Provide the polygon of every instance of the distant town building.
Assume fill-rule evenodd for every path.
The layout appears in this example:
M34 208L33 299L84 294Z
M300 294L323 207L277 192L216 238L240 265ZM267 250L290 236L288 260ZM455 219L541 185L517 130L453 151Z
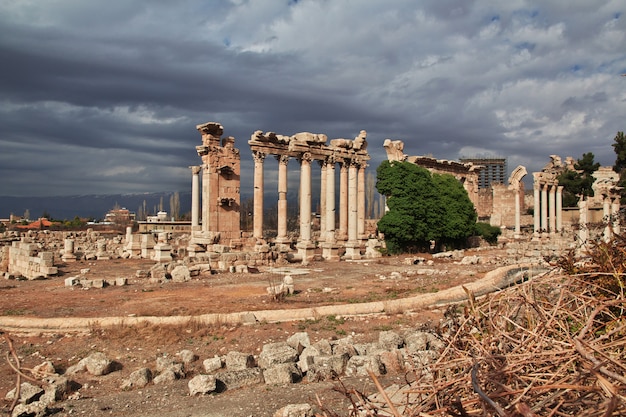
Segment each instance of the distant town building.
M114 208L108 212L105 216L104 221L105 223L116 224L128 224L135 221L135 213L130 211L125 208Z
M466 163L470 163L476 166L481 166L477 168L478 172L478 189L490 188L492 184L507 184L507 167L506 158L496 157L476 157L472 158L461 158L459 162Z

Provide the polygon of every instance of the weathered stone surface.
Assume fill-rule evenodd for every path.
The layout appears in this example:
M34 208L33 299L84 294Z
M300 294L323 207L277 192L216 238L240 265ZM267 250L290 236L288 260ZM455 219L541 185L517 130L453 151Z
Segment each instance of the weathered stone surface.
M42 378L56 375L56 369L51 361L45 361L40 364L33 367L32 372L33 376L37 378Z
M263 377L266 384L271 385L286 384L299 382L302 377L302 373L295 363L280 363L263 370Z
M264 381L262 371L259 367L251 368L239 370L223 372L215 375L217 380L223 384L225 389L234 389L257 384L262 384Z
M225 364L227 369L232 371L241 370L254 367L255 365L255 361L253 356L249 354L234 351L230 351L225 357Z
M197 360L198 360L198 357L195 353L190 350L185 349L181 351L176 354L181 360L184 364L189 364Z
M346 376L368 376L368 370L372 372L377 376L384 374L385 372L384 366L380 360L379 356L369 355L365 356L354 356L350 358L346 366L345 373Z
M303 350L303 349L311 345L311 344L308 332L299 332L290 336L287 340L287 344L293 348L300 354Z
M184 376L185 375L178 372L171 368L168 368L163 371L156 376L153 380L154 384L157 385L159 384L172 382Z
M122 382L121 389L126 390L145 387L152 379L152 373L150 369L145 367L136 370L131 373L127 379Z
M401 351L395 348L394 350L383 352L379 356L386 373L399 373L405 370L404 363L404 359Z
M393 331L381 331L379 334L379 343L382 348L388 350L400 348L404 345L404 338L397 333Z
M313 417L314 415L312 406L309 404L290 404L278 410L274 413L273 417Z
M207 394L216 391L217 387L217 381L215 376L211 375L206 375L200 374L191 379L188 383L189 395L193 396L197 394Z
M36 401L44 394L44 390L40 387L32 384L28 382L23 382L20 386L20 393L19 402L23 404L28 404L32 403ZM16 389L14 388L5 395L5 399L9 401L13 401L15 397L16 393Z
M85 371L85 370L91 374L96 376L105 375L118 369L119 365L106 357L104 353L100 352L96 352L79 361L76 365L70 367L66 370L66 374L70 375L78 372Z
M346 365L349 360L349 356L346 354L342 355L320 356L313 357L313 363L308 364L307 378L309 382L318 381L325 381L334 379L339 376L343 375L345 371Z
M171 273L172 281L177 282L185 282L190 280L191 279L191 275L189 270L187 266L183 265L178 265L173 269Z
M223 364L222 359L218 357L213 357L215 358L209 358L204 360L203 362L203 366L206 372L210 373L218 370L222 368Z
M258 360L258 364L261 368L266 369L278 364L294 362L298 359L298 352L285 342L277 342L279 343L264 344Z

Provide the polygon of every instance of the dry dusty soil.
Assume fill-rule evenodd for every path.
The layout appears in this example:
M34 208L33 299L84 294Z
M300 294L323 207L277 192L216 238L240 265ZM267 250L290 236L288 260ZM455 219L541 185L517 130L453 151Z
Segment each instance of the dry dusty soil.
M15 374L7 363L8 345L6 337L10 337L20 358L22 368L27 370L49 359L60 372L93 352L100 351L121 364L121 369L108 375L97 377L82 372L72 377L81 387L75 397L58 403L58 415L113 416L272 416L277 409L291 403L320 403L341 415L348 415L346 397L335 390L338 383L309 383L305 381L287 386L258 386L204 396L189 397L187 386L190 377L201 372L204 359L234 351L257 354L265 343L283 341L296 332L308 331L312 342L353 335L358 342L376 340L380 330L422 327L441 318L441 308L393 315L382 314L354 317L322 317L312 320L271 324L198 326L193 324L170 326L143 325L106 328L93 327L90 331L78 334L55 331L32 333L6 333L0 340L0 389L1 411L7 413L10 403L4 395L15 386ZM493 264L463 265L447 260L437 260L433 266L422 267L405 263L405 257L384 257L376 260L345 262L314 262L305 267L290 265L296 269L306 269L305 274L294 275L296 293L280 301L272 301L265 291L267 286L282 280L284 273L261 271L257 273L239 274L230 273L204 274L184 283L149 284L147 278L136 278L136 271L149 269L154 261L132 260L83 261L59 265L59 276L43 281L3 280L0 284L0 315L19 317L36 325L38 318L62 317L153 316L186 315L310 307L333 304L346 304L409 297L477 280L497 266ZM121 381L139 367L154 369L157 356L174 355L183 349L190 349L200 357L188 370L186 379L163 385L149 385L142 389L124 391L120 390ZM64 279L78 274L87 267L86 278L107 278L128 277L128 286L84 289L64 286ZM368 393L375 392L371 382L365 378L341 380L346 385ZM442 272L431 274L413 275L392 279L391 272L405 272L419 267ZM404 375L385 376L384 384L405 379ZM480 257L504 256L495 250L479 252Z

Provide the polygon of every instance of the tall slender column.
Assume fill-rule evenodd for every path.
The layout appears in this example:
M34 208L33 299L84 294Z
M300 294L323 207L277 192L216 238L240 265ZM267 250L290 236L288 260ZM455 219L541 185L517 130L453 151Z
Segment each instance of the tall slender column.
M365 231L365 170L367 165L363 160L359 166L357 176L357 193L358 197L357 212L357 235L358 239L363 240L367 238Z
M562 209L562 192L564 187L562 186L557 186L556 191L556 230L557 232L561 232L563 228L562 225L562 218L563 214Z
M346 240L348 235L348 165L349 161L343 160L340 165L340 188L339 211L339 239Z
M300 241L308 244L311 240L311 157L310 153L304 153L300 159L301 166L300 187Z
M277 236L276 241L279 243L284 243L288 241L287 232L287 189L288 185L287 176L287 165L290 158L286 155L277 155L276 157L279 163L278 172L278 208L277 231Z
M327 228L326 219L326 203L327 176L326 172L327 168L327 160L318 160L320 167L320 202L319 213L318 213L320 221L320 241L324 240L326 235Z
M533 211L534 229L534 233L536 237L539 233L541 228L540 225L540 215L541 211L540 194L540 185L536 179L535 180L533 185L534 197L534 207Z
M548 200L547 193L548 185L543 183L541 191L541 227L542 231L548 231Z
M556 230L556 188L557 188L555 184L551 184L549 187L549 231L552 235Z
M520 237L521 229L521 218L520 195L520 185L521 184L517 183L515 191L515 237L518 238Z
M604 239L608 242L611 238L611 231L609 225L611 221L611 203L609 195L603 195L603 221L607 223L604 232Z
M200 166L190 166L192 174L191 207L191 226L192 230L199 230L199 175L201 168Z
M611 213L612 211L613 226L613 230L615 234L620 234L620 218L619 214L620 206L620 197L615 197L612 202L612 208Z
M578 203L579 209L579 239L581 244L585 244L588 238L588 230L587 226L588 218L588 210L587 201L582 195Z
M326 170L326 203L325 207L326 211L322 214L325 218L326 231L325 240L328 243L335 243L335 229L336 225L335 214L335 162L332 156L327 159Z
M253 151L254 167L254 187L253 198L254 202L253 215L253 237L257 239L263 239L263 206L264 184L263 164L266 156L263 152Z
M350 164L348 177L349 175L348 200L348 242L356 242L358 235L357 219L358 205L358 197L357 193L358 189L357 168L357 165L354 161Z

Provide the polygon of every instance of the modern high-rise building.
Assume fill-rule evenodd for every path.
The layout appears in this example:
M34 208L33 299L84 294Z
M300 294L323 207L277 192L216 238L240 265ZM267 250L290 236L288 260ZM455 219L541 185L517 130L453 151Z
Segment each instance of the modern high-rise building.
M506 158L496 157L477 157L473 158L461 158L459 162L466 163L472 163L473 165L482 166L478 172L478 176L479 188L489 188L493 184L506 184L507 178L507 169Z

